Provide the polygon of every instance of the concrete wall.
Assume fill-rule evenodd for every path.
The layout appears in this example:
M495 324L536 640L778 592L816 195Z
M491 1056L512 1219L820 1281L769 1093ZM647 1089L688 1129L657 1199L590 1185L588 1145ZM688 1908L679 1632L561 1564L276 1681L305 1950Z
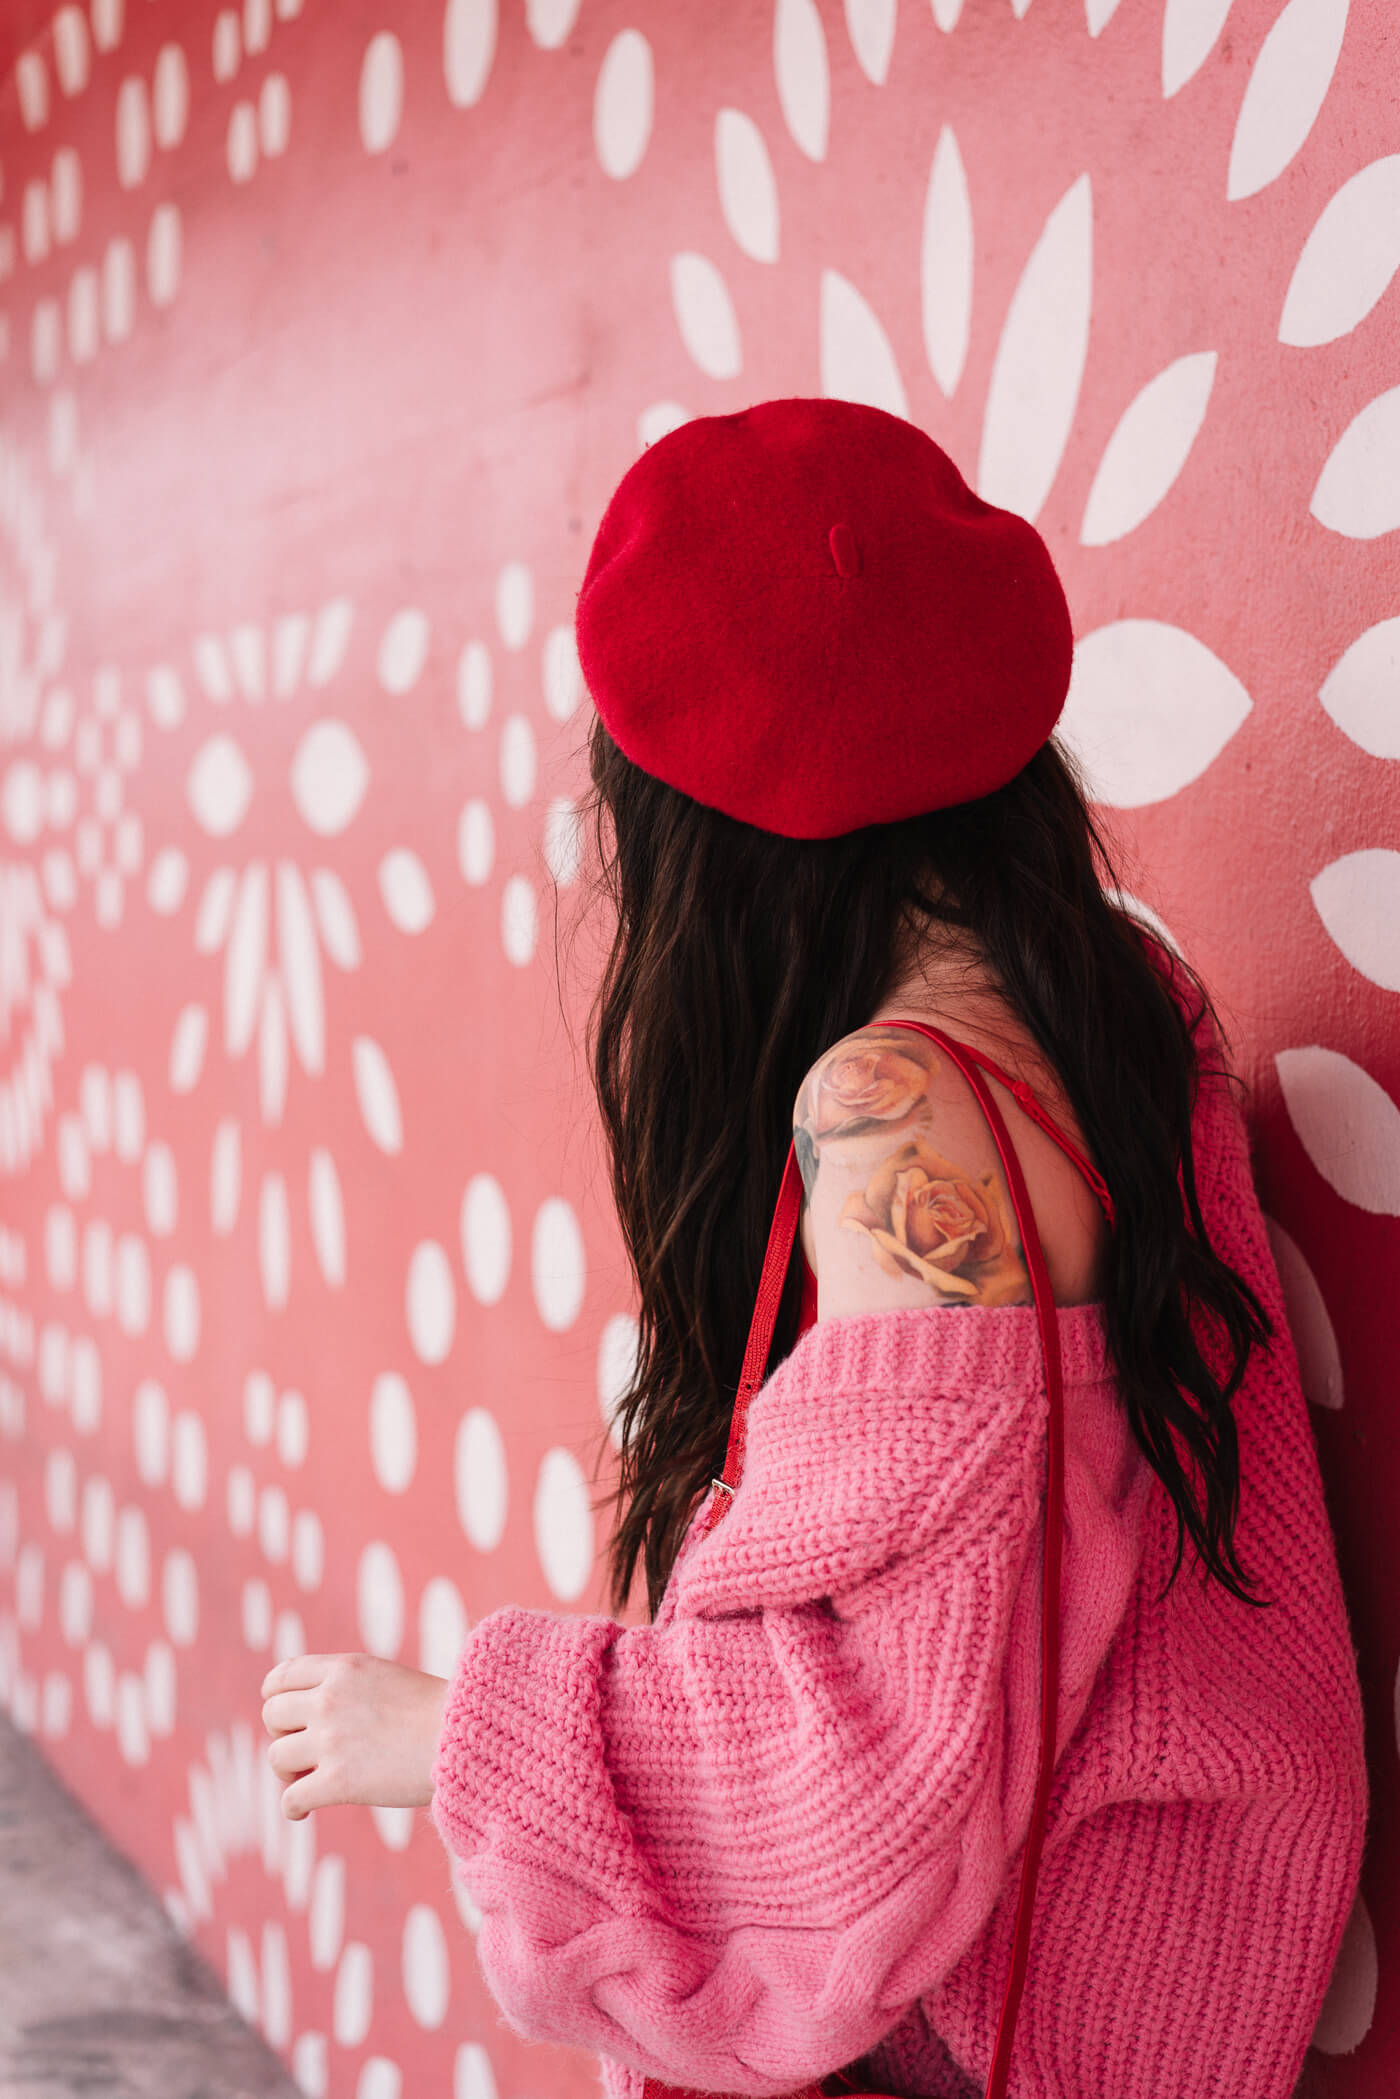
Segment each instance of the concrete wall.
M425 1813L334 1809L288 1826L262 1753L259 1683L274 1654L360 1647L447 1674L468 1625L500 1602L598 1609L608 1411L630 1348L630 1296L586 1094L555 989L554 932L577 898L572 810L588 713L569 639L574 597L601 504L640 445L681 418L787 392L848 394L912 415L986 493L1036 519L1064 572L1079 644L1065 733L1084 755L1133 884L1217 991L1251 1085L1259 1183L1291 1301L1354 1621L1370 1721L1376 1809L1362 1888L1313 2053L1320 2091L1370 2098L1400 2081L1393 2002L1400 1959L1393 1302L1400 1275L1400 561L1400 154L1390 0L675 0L379 0L99 0L23 16L0 101L0 1680L10 1711L158 1888L311 2094L519 2099L593 2091L593 2062L525 2048L499 2024L474 1963L470 1916ZM585 940L563 997L576 1032L589 983Z

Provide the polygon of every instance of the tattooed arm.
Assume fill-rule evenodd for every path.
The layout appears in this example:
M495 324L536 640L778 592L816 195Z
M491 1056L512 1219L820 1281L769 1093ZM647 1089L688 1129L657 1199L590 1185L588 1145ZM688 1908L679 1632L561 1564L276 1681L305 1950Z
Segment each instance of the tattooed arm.
M1034 1301L1011 1200L992 1133L966 1079L928 1037L876 1024L845 1037L821 1057L805 1078L794 1111L794 1144L803 1180L822 1319L895 1307L1028 1304Z

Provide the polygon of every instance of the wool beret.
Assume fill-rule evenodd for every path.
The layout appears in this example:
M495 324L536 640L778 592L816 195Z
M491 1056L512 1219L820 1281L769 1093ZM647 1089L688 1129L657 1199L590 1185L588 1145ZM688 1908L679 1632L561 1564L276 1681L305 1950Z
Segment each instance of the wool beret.
M946 453L913 423L871 406L823 398L785 398L687 422L650 445L624 474L601 519L577 603L578 659L598 716L624 753L648 773L741 822L794 838L824 838L971 800L1009 781L1050 735L1068 692L1073 640L1066 599L1043 539L1027 521L974 495Z

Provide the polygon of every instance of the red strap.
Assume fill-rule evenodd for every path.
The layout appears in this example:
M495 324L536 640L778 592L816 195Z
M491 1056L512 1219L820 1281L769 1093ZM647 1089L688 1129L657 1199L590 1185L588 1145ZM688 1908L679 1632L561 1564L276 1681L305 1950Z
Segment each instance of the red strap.
M1097 1196L1103 1208L1110 1230L1115 1226L1115 1210L1107 1185L1095 1168L1050 1115L1024 1080L1011 1077L983 1053L960 1042L959 1047L1008 1088L1024 1110L1056 1143L1078 1168ZM902 1020L892 1020L879 1025L913 1027L921 1024Z
M1042 1708L1039 1777L1023 1859L1010 1968L986 2099L1006 2099L1016 2016L1024 1986L1036 1883L1054 1766L1059 1700L1059 1624L1063 1504L1063 1383L1057 1318L1044 1257L1020 1163L990 1089L975 1065L990 1062L930 1025L910 1020L882 1024L913 1028L940 1044L967 1078L991 1128L1008 1182L1033 1289L1044 1358L1048 1411L1042 1626ZM801 1188L794 1147L790 1145L768 1240L733 1416L722 1478L716 1481L716 1495L698 1525L702 1535L723 1519L741 1479L749 1401L762 1380L800 1213ZM674 2089L648 2077L645 2099L675 2099ZM1074 1152L1041 1111L1038 1116L1067 1151ZM1020 1099L1021 1082L1005 1081Z

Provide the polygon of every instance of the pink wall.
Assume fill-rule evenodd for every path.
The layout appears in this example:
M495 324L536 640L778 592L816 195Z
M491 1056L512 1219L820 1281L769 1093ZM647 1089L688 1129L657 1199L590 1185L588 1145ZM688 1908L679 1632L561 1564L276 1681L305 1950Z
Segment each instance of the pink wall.
M595 2089L593 2062L524 2048L500 2025L475 1969L470 1918L426 1814L333 1809L288 1826L262 1752L259 1683L274 1654L362 1647L447 1674L468 1624L502 1601L597 1610L603 1597L590 1487L629 1342L629 1292L584 1085L555 1001L554 904L573 910L571 810L587 719L568 634L592 526L647 433L778 393L844 393L910 414L949 447L984 493L1037 519L1064 571L1079 643L1065 726L1130 857L1131 885L1216 988L1254 1092L1258 1173L1303 1356L1367 1694L1375 1808L1362 1889L1312 2055L1319 2092L1370 2099L1399 2085L1398 1486L1393 1327L1400 1215L1400 771L1400 141L1390 0L721 0L629 8L614 0L245 0L96 0L43 18L0 92L0 825L0 1353L0 1684L12 1712L146 1873L311 2093L565 2099ZM591 965L582 945L566 999L577 1032Z

